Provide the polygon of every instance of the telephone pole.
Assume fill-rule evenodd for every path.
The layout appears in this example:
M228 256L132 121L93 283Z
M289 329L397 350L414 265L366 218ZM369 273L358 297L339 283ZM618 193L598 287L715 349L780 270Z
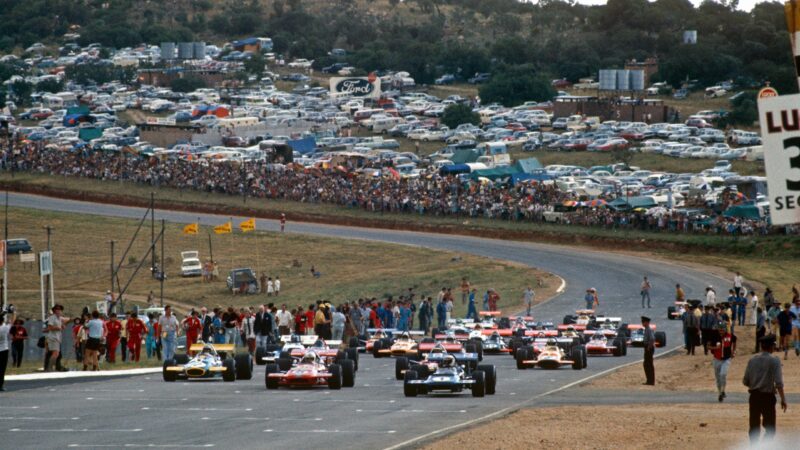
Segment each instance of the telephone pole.
M53 268L53 261L51 249L51 234L53 229L50 225L46 225L45 227L47 235L47 251L50 256L50 271L47 273L45 281L45 299L51 299L51 307L53 306L52 303L53 303L51 295L51 280Z
M164 305L164 283L166 275L165 272L165 235L166 237L165 228L165 219L162 218L161 225L161 255L160 278L160 304L162 308Z
M154 192L151 192L150 206L151 220L151 276L155 275L155 267L156 262L155 253L155 233L154 210Z

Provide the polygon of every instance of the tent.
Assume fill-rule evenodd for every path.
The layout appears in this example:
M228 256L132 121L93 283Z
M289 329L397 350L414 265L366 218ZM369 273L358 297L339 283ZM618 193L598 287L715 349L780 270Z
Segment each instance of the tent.
M635 197L620 197L607 204L610 207L617 210L628 210L640 208L647 209L657 206L657 204L651 196L637 196Z
M535 158L529 158L518 160L515 164L520 170L522 172L528 174L534 173L536 171L543 168L542 164Z
M505 166L503 167L498 167L490 169L482 170L475 171L471 173L470 178L476 180L479 178L486 178L493 181L502 178L506 178L511 177L516 174L523 173L518 167L514 166Z
M445 175L452 175L466 173L470 173L471 169L467 164L454 164L452 165L447 165L440 168L440 174L444 176Z
M450 159L452 161L456 164L462 164L476 162L480 154L476 149L472 148L473 149L456 149L453 155Z
M312 153L316 147L316 139L312 136L304 138L300 139L290 140L286 143L293 149L291 150L304 154Z
M742 218L746 219L759 220L762 216L761 210L758 206L750 204L751 205L735 205L730 207L723 212L723 216L727 217Z

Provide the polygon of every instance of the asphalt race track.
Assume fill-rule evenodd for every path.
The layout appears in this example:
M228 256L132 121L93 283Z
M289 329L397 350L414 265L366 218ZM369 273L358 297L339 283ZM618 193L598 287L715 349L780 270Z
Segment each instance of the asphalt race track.
M394 381L394 359L378 359L362 354L355 388L265 391L263 366L257 366L253 380L224 383L220 381L164 383L160 374L99 381L81 381L53 386L43 383L34 388L9 382L0 407L0 435L6 448L162 447L273 448L355 448L374 449L415 444L417 438L428 438L488 418L495 417L520 406L533 406L544 396L620 366L640 362L642 350L631 348L625 357L590 357L587 369L578 371L567 368L554 371L532 370L518 371L509 355L486 356L483 363L495 363L498 370L497 395L473 399L468 391L461 395L404 398L401 381ZM575 248L468 237L296 223L288 221L287 232L380 241L469 253L526 264L557 274L567 282L563 294L534 308L535 318L560 322L564 315L583 306L583 294L588 287L597 287L600 297L599 313L621 317L627 322L636 324L641 313L638 285L645 274L652 282L653 309L648 311L660 331L668 332L667 350L682 343L680 322L666 320L666 308L672 303L675 283L681 283L690 298L699 298L707 284L715 285L718 291L731 283L713 275L666 263ZM11 206L140 219L145 209L70 201L20 194L9 194ZM197 220L197 214L157 211L155 217L188 224ZM214 226L229 218L220 216L200 215L201 223ZM257 220L259 230L278 230L277 221ZM502 293L501 307L512 300L517 304L521 293Z

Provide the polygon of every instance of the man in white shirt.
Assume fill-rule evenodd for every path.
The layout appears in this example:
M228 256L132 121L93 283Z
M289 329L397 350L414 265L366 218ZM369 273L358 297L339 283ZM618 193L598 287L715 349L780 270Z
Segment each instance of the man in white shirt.
M4 379L7 365L11 339L10 330L10 325L14 320L14 315L12 315L8 321L5 321L5 314L0 313L0 392L5 391L4 387Z
M706 289L706 305L709 306L714 306L716 303L716 294L712 286L710 284Z
M274 292L275 296L278 296L281 288L281 282L279 278L280 277L276 277L274 281Z
M160 327L163 351L165 361L173 358L174 356L177 345L177 338L179 327L178 319L172 314L171 306L167 305L165 308L165 314L158 321Z
M733 280L734 286L734 290L737 297L741 297L741 296L743 289L743 278L740 272L736 272L736 274Z
M292 320L292 314L286 310L286 306L287 305L283 304L280 311L278 311L276 315L276 319L278 323L278 327L279 333L282 336L290 334L291 332L290 328Z

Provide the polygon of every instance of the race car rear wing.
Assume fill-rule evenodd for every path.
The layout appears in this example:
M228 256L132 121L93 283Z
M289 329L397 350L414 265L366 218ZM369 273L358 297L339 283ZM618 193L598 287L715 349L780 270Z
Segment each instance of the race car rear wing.
M470 362L480 360L477 353L459 353L434 353L428 354L427 361L432 362L441 362L447 354L448 355L453 356L458 363Z
M587 336L592 336L596 334L601 334L607 336L613 336L618 334L619 333L615 330L607 329L600 329L596 330L587 330L582 333Z
M620 317L614 317L598 316L594 319L599 323L601 323L607 321L613 324L618 324L622 323L622 318Z
M638 324L630 324L626 327L630 330L636 330L645 328L642 325ZM651 324L650 327L650 329L654 330L656 329L656 325L655 324Z
M285 343L290 343L293 336L296 336L300 338L300 343L305 346L310 346L314 344L319 338L315 335L280 335L280 340Z
M580 309L575 311L577 315L592 315L596 312L594 310L590 309Z
M478 312L478 315L483 316L501 317L501 311L482 311Z
M526 322L530 322L534 321L534 317L532 316L509 316L509 320L513 322L517 320L522 320Z
M586 325L570 324L572 325L565 325L561 324L563 325L558 325L557 328L560 331L566 331L570 329L570 328L576 331L582 331L586 330Z

